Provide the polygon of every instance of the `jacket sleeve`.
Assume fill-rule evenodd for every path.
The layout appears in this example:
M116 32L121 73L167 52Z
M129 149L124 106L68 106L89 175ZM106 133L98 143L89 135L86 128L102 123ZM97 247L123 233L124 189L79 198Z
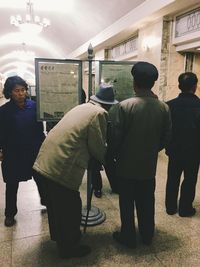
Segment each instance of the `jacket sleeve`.
M103 164L105 163L106 144L107 126L108 114L107 116L106 110L105 112L99 113L96 114L91 121L89 126L88 133L88 146L90 155L97 160Z
M119 151L124 138L125 131L123 130L125 129L124 124L124 112L122 107L120 104L116 104L115 107L114 113L112 117L112 128L113 126L112 133L112 137L109 139L112 139L112 143L111 144L114 157L116 157Z
M160 146L159 151L160 151L164 148L166 148L170 141L172 133L172 127L171 114L168 106L165 103L165 111L163 123L162 134L161 132Z

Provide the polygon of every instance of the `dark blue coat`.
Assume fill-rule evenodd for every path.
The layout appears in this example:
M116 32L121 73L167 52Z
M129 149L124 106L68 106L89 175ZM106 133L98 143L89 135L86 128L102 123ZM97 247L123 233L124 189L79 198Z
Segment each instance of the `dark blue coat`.
M25 181L31 179L32 173L32 167L35 160L40 147L45 137L43 131L43 126L42 122L37 122L36 115L36 104L34 101L27 99L25 103L25 107L22 109L20 108L11 100L5 104L0 107L0 147L3 151L2 171L3 175L4 182L21 181Z
M166 150L166 154L170 156L182 159L187 158L195 158L200 156L200 99L195 95L191 93L181 93L178 97L167 102L171 112L172 124L172 136L171 141L169 145Z

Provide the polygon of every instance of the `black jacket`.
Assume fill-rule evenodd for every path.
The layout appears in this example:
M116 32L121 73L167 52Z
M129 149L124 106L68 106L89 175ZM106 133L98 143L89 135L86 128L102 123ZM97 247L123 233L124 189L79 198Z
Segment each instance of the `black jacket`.
M0 147L3 151L2 171L4 182L25 181L32 178L32 166L34 162L41 145L45 137L43 130L43 126L42 122L37 122L36 115L36 104L34 101L27 99L24 108L20 109L12 100L8 102L0 107Z
M191 93L180 93L178 97L167 102L171 112L172 122L172 136L171 141L168 146L166 150L166 154L178 158L188 158L195 157L195 158L200 156L200 99L195 95Z

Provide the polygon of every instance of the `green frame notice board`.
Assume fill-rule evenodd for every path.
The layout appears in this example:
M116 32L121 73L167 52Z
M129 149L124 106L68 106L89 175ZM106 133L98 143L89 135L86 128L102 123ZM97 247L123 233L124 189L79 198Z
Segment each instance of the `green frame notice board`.
M136 62L130 61L99 61L99 83L112 83L116 93L116 98L119 102L120 101L124 100L133 96L133 78L131 74L131 70L133 66Z

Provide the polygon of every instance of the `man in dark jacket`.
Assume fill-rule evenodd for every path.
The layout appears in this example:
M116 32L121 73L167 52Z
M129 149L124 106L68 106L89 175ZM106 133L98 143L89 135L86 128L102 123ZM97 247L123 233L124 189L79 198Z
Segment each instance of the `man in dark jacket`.
M135 93L134 97L130 98L119 103L116 107L116 116L114 122L114 138L116 150L116 173L118 177L119 191L119 200L121 220L121 228L120 232L114 232L113 237L116 241L128 247L134 248L136 245L136 234L134 218L134 209L136 209L137 215L139 231L143 244L150 245L154 234L154 207L155 199L154 195L155 187L155 178L158 152L166 146L170 135L171 125L170 115L168 106L164 102L159 101L157 97L151 90L158 77L158 72L155 66L147 62L137 62L132 69L132 73L134 80L134 87Z
M178 97L167 102L171 111L172 121L172 138L170 143L166 150L166 154L169 156L168 169L168 176L166 188L166 198L165 202L166 206L166 212L170 215L176 214L178 208L178 210L180 217L186 217L193 216L196 212L195 208L193 208L193 201L195 197L195 190L200 159L200 99L195 94L197 87L198 80L196 74L189 72L181 74L178 79L179 85L181 92ZM184 173L184 178L180 190L179 206L177 209L177 201L181 176L182 172Z

